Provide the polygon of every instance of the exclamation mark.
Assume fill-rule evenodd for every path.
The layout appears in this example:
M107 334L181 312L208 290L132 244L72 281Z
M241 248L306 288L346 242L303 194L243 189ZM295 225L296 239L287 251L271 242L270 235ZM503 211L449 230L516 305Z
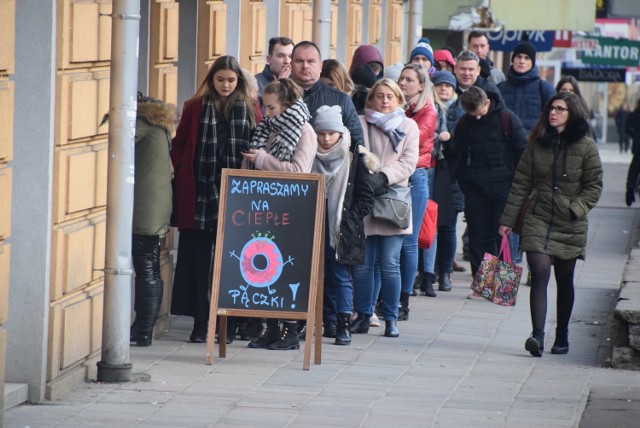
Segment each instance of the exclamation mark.
M292 303L291 307L293 310L296 306L295 301L297 293L298 288L300 284L301 283L298 283L294 284L289 284L289 286L291 289L294 303Z

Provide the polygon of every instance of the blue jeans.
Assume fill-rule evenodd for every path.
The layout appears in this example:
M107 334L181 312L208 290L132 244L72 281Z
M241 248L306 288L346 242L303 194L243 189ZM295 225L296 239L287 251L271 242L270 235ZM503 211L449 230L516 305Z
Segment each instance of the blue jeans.
M434 273L438 242L438 232L436 228L436 233L433 240L430 248L425 250L420 250L422 253L422 262L420 266L419 265L419 270L424 273ZM428 169L428 195L433 195L434 189L434 178L435 168Z
M520 235L513 232L509 233L509 242L512 259L514 263L522 263L522 255L519 250Z
M329 244L329 226L325 227L325 263L324 284L323 319L325 322L329 320L333 321L337 321L337 313L352 313L353 289L349 265L339 263L336 259L336 251Z
M413 231L411 235L403 235L403 241L401 249L400 261L401 273L401 292L408 294L412 293L415 276L418 265L418 238L429 194L428 181L428 172L423 167L415 170L414 174L410 177L412 206L412 221Z
M382 301L382 312L385 320L397 320L401 284L400 273L400 253L403 239L403 235L382 236L374 235L366 237L365 248L365 264L353 266L354 302L355 309L359 314L372 315L372 303L374 292L374 265L377 259L379 264L381 283L380 294Z
M440 226L438 228L438 234L439 238L437 246L437 252L438 272L443 273L451 273L453 270L453 262L455 257L456 247L456 226L458 213L456 212L454 217L456 220L453 224Z

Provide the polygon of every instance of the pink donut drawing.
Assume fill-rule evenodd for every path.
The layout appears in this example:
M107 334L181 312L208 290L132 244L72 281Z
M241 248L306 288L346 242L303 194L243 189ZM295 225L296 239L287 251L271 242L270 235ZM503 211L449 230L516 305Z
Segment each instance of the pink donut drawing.
M245 244L240 255L240 261L241 273L245 281L250 285L259 288L269 287L279 279L283 269L283 260L282 255L278 247L271 239L264 237L260 237L252 239ZM256 258L266 259L266 266L261 269L256 266Z

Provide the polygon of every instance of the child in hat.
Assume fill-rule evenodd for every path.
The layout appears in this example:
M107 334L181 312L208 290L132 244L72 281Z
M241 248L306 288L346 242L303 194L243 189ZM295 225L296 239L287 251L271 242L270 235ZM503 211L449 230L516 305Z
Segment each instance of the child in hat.
M363 146L357 145L354 151L350 151L351 140L349 130L343 125L340 105L333 106L321 106L316 112L314 127L317 135L317 153L312 168L313 172L325 174L326 190L324 299L323 317L325 337L335 337L335 345L349 345L351 341L350 331L352 310L353 294L350 266L364 263L364 245L365 241L363 220L373 207L374 195L369 175L380 168L380 160Z

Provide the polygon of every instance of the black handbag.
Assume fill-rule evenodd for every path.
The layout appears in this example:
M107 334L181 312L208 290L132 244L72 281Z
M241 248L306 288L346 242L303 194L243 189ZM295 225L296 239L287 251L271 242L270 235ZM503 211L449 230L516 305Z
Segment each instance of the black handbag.
M377 196L374 201L372 212L372 217L389 222L399 229L407 229L411 222L411 196L410 187L396 186L388 186L384 194Z

